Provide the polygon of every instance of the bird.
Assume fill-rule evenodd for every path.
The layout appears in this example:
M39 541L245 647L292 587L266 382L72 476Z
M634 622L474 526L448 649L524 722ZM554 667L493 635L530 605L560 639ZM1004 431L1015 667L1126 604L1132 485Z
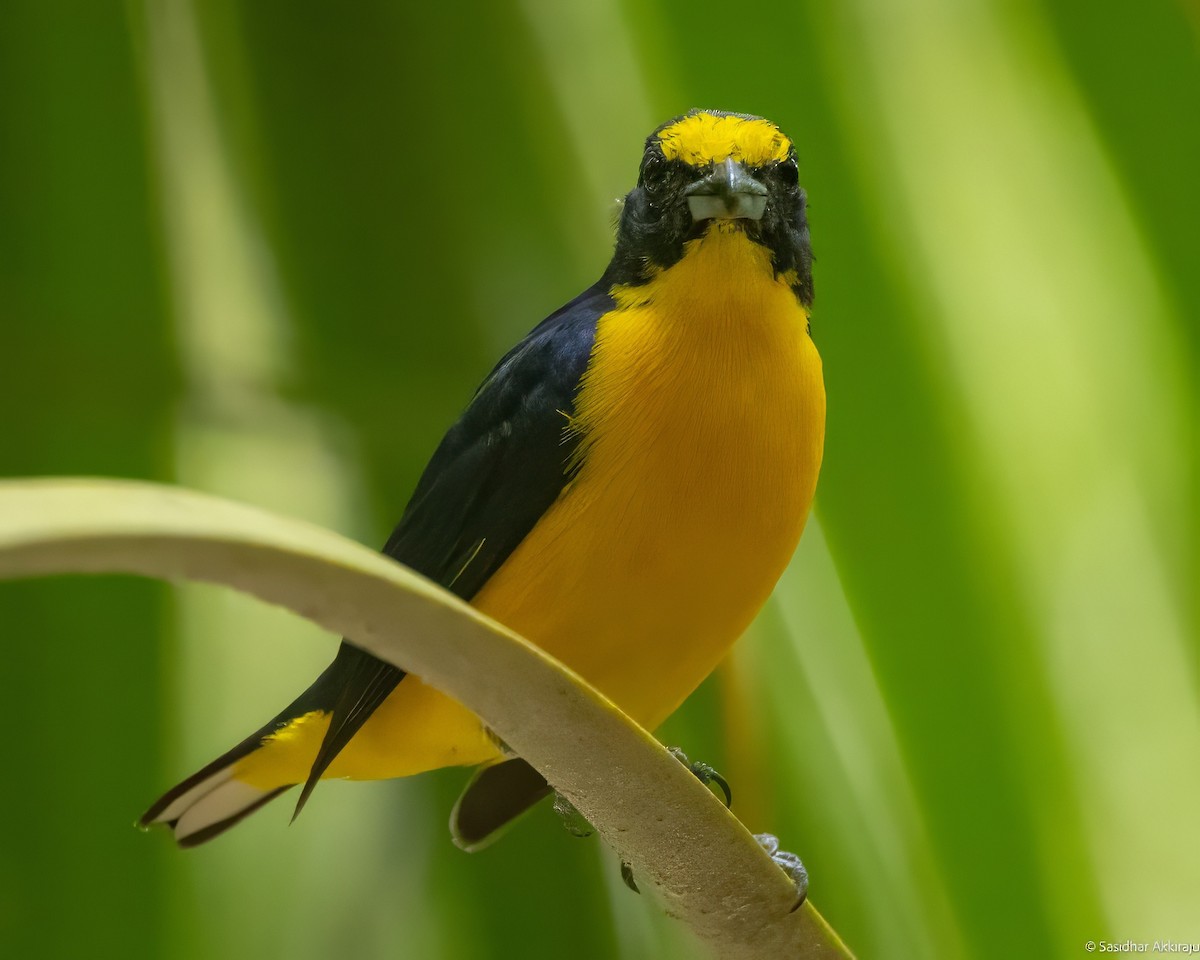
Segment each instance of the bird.
M578 673L647 730L659 726L715 668L766 602L799 542L812 503L823 454L826 404L821 360L811 335L813 253L795 145L773 122L748 114L698 108L661 124L646 139L635 186L621 203L612 258L598 281L544 319L500 359L436 448L383 551L531 641ZM138 821L142 827L165 823L184 848L208 842L293 786L302 786L293 820L322 778L387 779L453 766L477 768L452 814L452 838L465 849L478 849L552 790L542 775L508 749L470 710L403 670L366 653L348 637L313 684L260 729L163 795Z

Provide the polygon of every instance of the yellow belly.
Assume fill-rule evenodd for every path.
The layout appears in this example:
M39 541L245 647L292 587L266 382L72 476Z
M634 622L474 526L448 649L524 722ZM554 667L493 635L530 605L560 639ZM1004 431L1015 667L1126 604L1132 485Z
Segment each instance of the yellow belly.
M683 260L646 286L616 290L617 308L602 318L572 424L581 434L581 468L575 479L472 602L570 666L651 729L663 721L712 670L763 605L795 548L811 503L823 448L825 401L819 356L807 333L807 318L786 283L772 278L766 251L736 230L691 243ZM327 775L360 778L401 776L445 765L478 763L496 756L495 748L471 713L413 679L404 681L331 766ZM319 740L326 718L314 716L305 739Z
M645 726L657 727L708 674L763 605L796 546L813 496L823 443L824 399L819 357L807 334L806 318L789 289L752 261L763 253L739 232L708 239L655 283L621 293L626 304L600 320L591 364L576 404L576 427L583 433L582 468L576 480L475 599L477 606L570 665ZM710 278L728 273L760 278L744 288L716 290ZM750 260L745 270L730 269L729 259Z

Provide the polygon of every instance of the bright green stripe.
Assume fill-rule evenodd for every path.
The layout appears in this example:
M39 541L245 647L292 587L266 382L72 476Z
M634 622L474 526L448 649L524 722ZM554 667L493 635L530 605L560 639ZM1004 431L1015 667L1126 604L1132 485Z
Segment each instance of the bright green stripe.
M86 2L47 4L34 0L5 4L0 17L0 414L0 474L87 473L165 479L167 418L163 414L174 393L174 373L160 296L134 64L120 4ZM7 584L0 590L7 730L0 807L0 954L17 957L124 957L161 955L165 851L139 836L130 826L157 786L160 736L159 655L164 610L162 589L140 581L65 581ZM51 637L71 637L69 657Z

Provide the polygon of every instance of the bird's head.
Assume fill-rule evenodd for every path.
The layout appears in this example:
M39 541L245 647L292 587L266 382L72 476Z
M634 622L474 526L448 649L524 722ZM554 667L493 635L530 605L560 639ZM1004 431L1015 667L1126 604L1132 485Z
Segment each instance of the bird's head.
M610 274L621 283L642 284L683 257L690 242L703 243L712 233L739 232L770 250L773 273L790 284L801 302L809 306L812 300L811 255L805 193L798 183L798 167L793 143L772 123L759 117L712 110L694 110L659 127L647 139L636 187L625 198L619 223L616 248Z

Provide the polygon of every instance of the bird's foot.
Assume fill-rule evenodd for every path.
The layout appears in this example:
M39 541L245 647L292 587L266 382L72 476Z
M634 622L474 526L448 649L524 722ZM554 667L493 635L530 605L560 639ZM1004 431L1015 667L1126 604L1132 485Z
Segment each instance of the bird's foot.
M710 765L699 761L695 762L691 761L680 747L668 747L668 752L687 768L706 786L710 787L716 783L724 797L724 803L727 808L731 807L732 797L729 785L725 778L721 775Z
M720 790L726 807L730 808L732 800L731 792L728 782L711 765L701 762L692 762L680 747L668 747L668 752L693 773L701 783L710 788L715 783ZM627 887L636 893L641 893L634 879L631 865L623 860L620 867L622 880Z
M679 747L671 747L667 750L707 787L717 786L727 808L731 806L732 798L728 782L709 764L691 761ZM575 837L589 837L595 829L565 796L554 792L553 810L561 819L566 830ZM778 840L765 834L756 838L767 848L764 838L769 838L775 845L767 850L772 857L796 882L801 894L801 904L807 887L807 875L799 858L792 854L778 850ZM631 865L623 860L620 866L621 878L625 885L637 894L641 892L634 879ZM797 877L803 877L803 886Z
M771 858L795 884L798 896L797 902L792 908L792 913L803 904L807 896L809 884L809 878L807 870L801 860L796 854L781 850L778 838L767 833L753 835L755 839Z
M565 829L573 836L580 838L585 838L594 834L594 828L569 800L560 793L554 792L553 809L561 820ZM621 879L627 887L636 893L641 893L633 877L632 868L630 864L622 860L620 866Z

